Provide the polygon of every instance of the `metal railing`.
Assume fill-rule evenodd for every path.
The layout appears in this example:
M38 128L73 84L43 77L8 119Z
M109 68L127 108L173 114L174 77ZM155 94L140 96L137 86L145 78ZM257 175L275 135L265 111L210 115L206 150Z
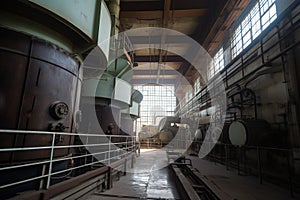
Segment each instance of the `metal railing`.
M99 166L109 166L114 162L131 154L136 152L136 136L113 135L95 134L72 133L54 132L34 131L12 130L0 130L0 137L6 137L12 135L26 135L26 137L30 137L32 135L38 135L43 141L43 138L51 136L51 141L48 146L43 145L12 147L7 147L0 146L0 162L0 174L8 174L21 173L24 168L24 173L30 172L27 170L38 171L38 172L31 176L24 174L15 174L18 178L13 178L9 180L5 180L1 176L0 187L0 191L5 189L23 184L28 184L34 182L39 182L39 188L33 188L36 189L48 189L51 185L55 184L55 179L63 179L70 178L77 175L73 171L80 170L87 171ZM2 158L10 158L12 154L18 154L18 158L22 158L22 153L27 152L32 150L32 155L39 155L39 158L31 159L29 157L20 161L16 159L8 161ZM62 136L74 137L76 143L71 142L67 145L61 144L56 140ZM62 156L56 156L63 149L65 150ZM64 163L63 167L59 167L59 163Z

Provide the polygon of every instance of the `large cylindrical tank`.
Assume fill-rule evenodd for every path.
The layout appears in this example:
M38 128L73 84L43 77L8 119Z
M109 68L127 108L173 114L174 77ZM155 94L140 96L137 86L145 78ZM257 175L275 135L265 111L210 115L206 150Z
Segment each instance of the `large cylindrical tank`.
M105 42L110 35L110 15L103 0L87 1L81 0L75 1L69 0L63 1L55 0L51 1L33 0L29 1L18 0L3 2L0 7L0 128L14 130L14 133L6 134L10 131L0 131L0 148L45 147L51 146L53 138L51 133L45 132L65 132L64 135L55 134L54 146L64 146L68 148L55 148L53 157L57 158L68 157L67 159L51 163L38 164L18 169L0 170L0 185L6 188L1 190L2 198L6 198L26 190L35 190L47 187L44 181L43 185L39 179L24 183L21 181L43 175L45 170L50 169L55 172L67 169L70 163L69 158L74 149L67 147L74 144L74 137L67 133L77 132L80 117L79 106L83 71L82 62L93 48L97 46L97 59L99 64L91 67L85 64L85 68L99 70L100 66L106 66L109 52L109 41ZM50 149L45 148L28 151L20 151L0 153L0 167L35 162L50 160ZM51 184L64 180L66 172L51 176ZM5 185L18 181L20 184L13 186ZM37 131L42 134L34 134L28 131ZM28 132L18 133L20 129Z
M211 135L212 142L217 143L217 142L226 144L230 144L229 135L228 135L229 133L228 132L230 124L229 123L225 123L222 128L220 127L215 127L212 132Z
M111 132L112 135L119 135L120 133L119 124L120 126L121 120L121 116L120 109L118 108L107 105L96 105L96 113L98 120L99 123L101 127L105 134L107 132L108 128L111 124L113 124L113 128Z
M124 134L132 135L132 136L134 135L133 130L134 128L133 123L133 119L130 114L126 113L122 113L121 116L121 133Z
M159 138L162 144L167 144L174 138L174 134L171 130L167 129L164 129L160 131L159 134Z
M0 32L0 129L13 129L43 131L70 132L75 131L76 127L74 120L75 111L77 111L80 92L81 78L79 61L62 49L46 41L18 32L7 29L1 28ZM0 147L12 147L47 146L51 145L52 135L27 134L1 134ZM50 154L50 150L44 150L33 153L28 151L12 153L1 154L0 159L1 163L31 160L45 158L49 158ZM59 140L58 145L66 145L73 142L73 137L67 136L62 136L63 138ZM63 156L68 154L68 149L55 150L55 156Z
M229 137L231 144L239 146L247 145L252 146L261 146L267 144L268 140L270 140L273 138L269 138L271 134L270 133L270 127L269 123L263 120L239 120L231 123L229 127Z
M23 33L8 29L0 28L0 129L25 130L45 132L43 131L58 132L75 132L78 127L75 115L79 109L79 103L82 73L80 67L80 62L63 49L49 42ZM51 146L53 136L50 134L29 134L25 133L13 134L0 133L0 148L42 147L47 146ZM22 151L13 151L0 153L0 166L18 165L22 163L45 160L49 160L51 153L50 149L42 149L44 150ZM1 171L0 176L1 176L0 185L4 185L12 182L16 182L31 177L40 176L42 172L42 165L29 166L30 167L5 171ZM4 198L10 197L21 191L28 190L38 189L40 181L38 180L3 189ZM55 145L65 146L72 145L74 141L74 136L66 135L57 135L55 138ZM69 157L72 152L72 148L59 148L54 151L53 158ZM66 169L69 164L69 160L66 160L53 163L52 172L60 171ZM51 179L51 184L61 181L65 178L59 178L57 179ZM57 177L64 177L64 172Z

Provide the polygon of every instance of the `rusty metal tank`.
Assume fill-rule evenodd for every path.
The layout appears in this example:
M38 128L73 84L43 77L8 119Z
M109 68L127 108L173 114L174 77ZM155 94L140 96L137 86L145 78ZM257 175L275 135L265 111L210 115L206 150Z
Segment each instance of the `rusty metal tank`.
M229 127L229 137L231 144L239 146L247 145L252 146L261 146L266 145L271 138L271 132L270 125L267 121L263 120L239 120L231 123Z
M212 132L211 134L211 138L212 142L217 143L230 144L228 129L229 130L230 123L224 123L223 127L222 128L218 127L215 127Z
M74 120L75 110L78 110L78 103L80 92L81 79L80 74L80 65L79 61L62 49L50 43L26 34L2 28L0 30L0 129L28 130L41 131L74 132L76 128ZM10 134L1 134L0 147L7 147L51 146L51 135L29 134L31 135L21 134L14 135ZM33 152L8 153L0 155L0 162L2 163L48 158L51 153L47 150ZM56 143L60 145L67 145L72 143L74 137L68 136L62 136L61 140ZM69 149L62 149L55 152L55 156L63 156L68 154Z
M0 7L0 130L0 148L47 147L52 146L52 135L47 132L65 132L65 135L55 137L55 145L66 146L66 148L56 148L53 156L62 160L52 163L52 173L70 168L69 154L74 150L67 145L74 144L74 138L71 133L77 132L79 121L79 107L83 70L85 68L85 74L89 74L90 70L98 70L107 65L109 50L109 41L105 40L110 37L110 31L111 23L110 14L103 0L87 1L82 0L74 1L63 1L55 0L51 1L33 0L29 1L18 0L14 1L4 1ZM20 169L9 169L0 173L0 185L6 187L1 192L2 198L6 198L26 190L35 190L45 188L66 178L63 172L51 177L50 183L41 184L39 179L11 186L8 185L13 182L19 182L34 176L40 176L43 172L43 167L51 169L50 164L42 166L41 161L46 161L50 159L51 151L47 149L40 150L8 152L0 153L0 167L34 162L38 164ZM83 61L93 49L96 49L98 62L96 66L90 66ZM4 129L14 130L13 134L3 130ZM32 131L37 131L42 134L36 134ZM25 130L21 134L18 130ZM62 161L63 156L68 158Z

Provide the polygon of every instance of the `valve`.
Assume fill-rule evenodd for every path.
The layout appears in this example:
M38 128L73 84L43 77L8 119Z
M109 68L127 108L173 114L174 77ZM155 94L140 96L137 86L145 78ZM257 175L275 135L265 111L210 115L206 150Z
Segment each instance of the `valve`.
M57 119L57 120L66 118L69 113L69 109L67 104L63 102L54 102L54 103L50 105L49 110L51 116L55 119Z

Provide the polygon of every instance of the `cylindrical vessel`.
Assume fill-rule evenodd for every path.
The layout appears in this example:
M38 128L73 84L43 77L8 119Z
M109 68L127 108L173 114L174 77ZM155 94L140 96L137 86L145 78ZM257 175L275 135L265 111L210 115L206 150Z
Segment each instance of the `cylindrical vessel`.
M211 134L211 138L212 142L217 143L217 142L227 144L231 143L230 142L228 132L230 124L229 123L225 123L222 128L220 127L215 127L212 132Z
M270 127L269 123L263 120L239 120L231 123L229 129L229 137L231 144L239 146L247 145L252 146L261 146L267 144L270 134Z
M0 153L0 167L33 162L48 161L54 158L69 157L64 160L34 165L18 169L2 170L0 174L0 186L16 182L21 182L15 186L9 186L0 192L3 199L26 190L35 190L47 187L44 181L38 179L24 183L20 181L43 175L52 168L51 173L64 170L69 167L70 155L75 150L68 146L74 144L74 137L67 133L77 132L80 117L79 105L83 72L81 64L93 47L98 46L97 57L100 62L93 67L84 65L89 69L99 70L100 66L106 66L109 52L109 42L104 42L110 35L110 15L103 1L91 1L87 2L83 0L73 1L43 1L35 0L27 1L18 0L2 2L0 9L1 14L0 21L0 124L0 129L12 129L15 133L19 130L26 130L26 132L16 134L0 132L0 148L15 148L32 147L37 149L29 151L22 150ZM51 176L50 184L61 181L66 177L66 172ZM53 140L55 146L66 146L66 148L55 148L51 158L50 148L38 149L38 147L51 147ZM52 134L47 132L65 132L65 134L56 134L54 139ZM28 131L39 131L42 134L34 134Z
M122 134L129 135L133 136L134 135L133 130L133 120L130 114L126 113L122 113L121 116L121 129L120 131Z
M1 28L0 31L0 95L0 129L12 129L42 131L71 132L75 131L76 127L74 120L74 115L78 108L78 95L81 82L79 61L62 49L50 43L19 32ZM1 134L0 147L30 147L47 146L51 145L52 135L28 134ZM1 155L0 160L2 164L29 160L49 158L50 154L50 150L41 150L34 153L27 151L13 153L9 152ZM57 141L56 145L67 145L73 142L73 137L64 135ZM69 149L56 149L54 156L64 156L68 154Z
M167 129L164 129L160 131L159 134L159 138L162 144L167 144L173 139L174 135L174 134L171 130Z
M75 115L79 109L79 101L82 75L80 67L80 62L71 55L61 48L44 40L16 31L4 28L0 28L0 129L4 129L57 132L75 132L78 127ZM44 147L52 145L53 134L36 134L28 133L8 134L0 132L0 148ZM0 166L16 165L28 162L36 162L50 159L51 149L42 149L44 150L20 151L0 152ZM29 177L40 176L43 170L43 165L35 165L30 167L5 171L1 171L0 176L1 176L0 185L21 181ZM3 189L3 198L7 198L20 191L38 189L40 181L38 180ZM74 136L57 134L54 139L55 141L55 146L65 146L72 145L74 141ZM72 152L71 148L60 148L54 150L53 158L69 157ZM69 159L53 163L52 172L60 171L66 169L69 164ZM65 172L52 177L51 184L64 180ZM59 176L61 178L52 179Z

